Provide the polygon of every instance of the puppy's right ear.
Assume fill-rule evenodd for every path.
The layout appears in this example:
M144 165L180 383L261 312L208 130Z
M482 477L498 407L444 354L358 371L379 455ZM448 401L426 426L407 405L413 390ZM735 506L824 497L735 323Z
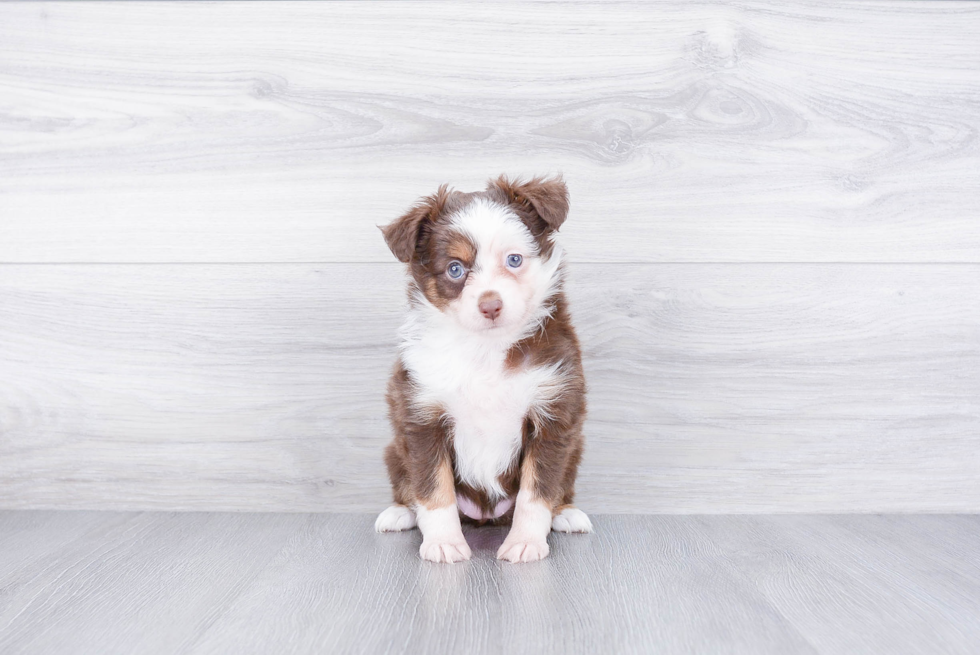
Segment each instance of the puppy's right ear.
M387 245L399 261L408 263L412 261L429 224L435 221L441 213L450 192L447 185L442 185L435 194L422 198L405 214L386 226L380 227Z

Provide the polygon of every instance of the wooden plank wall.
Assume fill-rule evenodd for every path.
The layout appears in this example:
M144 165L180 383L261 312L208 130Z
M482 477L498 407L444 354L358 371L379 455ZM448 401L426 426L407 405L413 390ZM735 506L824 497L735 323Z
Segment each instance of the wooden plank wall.
M375 230L443 181L472 190L496 174L565 173L574 205L562 238L571 259L570 297L585 349L591 408L579 504L594 512L779 512L980 511L980 4L964 2L438 3L416 2L21 2L0 4L0 508L49 508L376 511L389 499L380 452L389 437L382 396L403 301L403 275Z

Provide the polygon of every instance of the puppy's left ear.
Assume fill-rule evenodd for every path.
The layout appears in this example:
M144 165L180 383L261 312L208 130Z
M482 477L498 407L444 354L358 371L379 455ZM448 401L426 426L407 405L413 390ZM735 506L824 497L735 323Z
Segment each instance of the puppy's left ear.
M414 258L426 232L427 225L436 220L440 214L451 192L446 185L442 185L435 194L422 198L406 213L388 225L379 227L390 250L402 263L409 263Z
M560 175L550 178L536 177L527 182L523 182L519 179L512 181L503 175L488 184L488 190L497 189L505 195L509 203L515 206L526 217L534 219L537 234L548 230L557 231L567 218L569 204L567 187Z

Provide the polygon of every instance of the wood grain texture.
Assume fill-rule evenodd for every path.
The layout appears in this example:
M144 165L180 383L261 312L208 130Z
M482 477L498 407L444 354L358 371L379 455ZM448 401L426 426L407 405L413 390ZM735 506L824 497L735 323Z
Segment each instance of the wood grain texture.
M493 559L505 531L499 528L466 528L474 559L457 565L435 565L418 559L419 532L376 534L368 514L134 514L55 512L0 512L0 533L46 548L45 554L27 563L9 564L7 543L0 538L0 650L11 655L44 652L98 653L426 653L665 653L838 654L973 653L980 636L976 562L980 556L980 520L975 516L594 516L595 535L550 535L551 557L537 564L513 565Z
M580 505L590 513L980 511L980 270L976 265L590 265L571 266L569 289L572 311L583 343L590 404L586 453L578 487ZM382 398L404 301L399 265L118 265L0 266L0 499L5 508L180 509L369 511L383 507L390 498L380 453L390 437Z
M390 262L376 229L444 181L475 189L493 174L564 171L574 198L566 242L578 262L697 262L730 261L980 262L980 49L976 48L980 6L967 2L714 2L491 3L255 2L0 3L0 262Z
M750 578L780 613L819 652L885 652L966 652L976 648L976 638L962 640L980 630L980 601L975 550L980 536L979 517L916 517L910 520L895 517L785 516L777 518L733 519L718 517L701 523L711 541L719 546L733 566ZM950 559L948 540L959 545L965 560Z
M294 514L264 515L260 521L243 520L240 516L213 514L145 514L127 516L110 513L84 513L93 526L87 534L78 539L53 538L61 548L24 567L4 567L2 578L3 591L0 618L0 650L6 653L183 653L208 629L222 611L282 549L287 537L298 530L305 518ZM34 534L35 547L42 535ZM67 522L77 522L70 512Z

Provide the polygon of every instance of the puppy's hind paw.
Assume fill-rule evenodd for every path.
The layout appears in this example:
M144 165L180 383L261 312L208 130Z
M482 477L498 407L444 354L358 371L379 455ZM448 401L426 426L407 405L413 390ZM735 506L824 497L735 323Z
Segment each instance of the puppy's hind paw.
M375 530L378 532L391 532L409 530L415 527L417 523L415 513L410 509L403 505L393 505L381 512L377 518L375 524Z
M593 527L589 518L583 511L573 507L566 507L563 511L554 517L552 523L552 529L557 532L570 533L589 533L593 532Z

